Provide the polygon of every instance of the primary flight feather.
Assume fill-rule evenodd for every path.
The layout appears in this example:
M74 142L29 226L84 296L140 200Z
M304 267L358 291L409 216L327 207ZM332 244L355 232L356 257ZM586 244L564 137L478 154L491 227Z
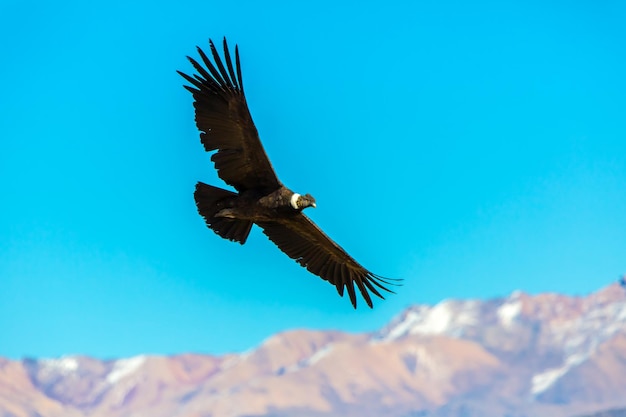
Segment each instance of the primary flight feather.
M224 37L224 62L210 39L209 43L213 61L198 47L198 53L204 66L193 58L187 57L197 72L193 77L178 71L191 85L183 86L193 94L196 125L201 132L200 137L206 151L216 151L211 157L220 178L236 189L237 193L198 182L194 195L198 210L210 228L221 237L244 244L254 223L262 228L264 234L286 254L308 270L334 285L341 297L346 289L352 304L356 309L357 302L355 285L368 306L373 307L370 293L382 298L381 290L392 292L384 285L393 283L365 269L329 237L301 211L308 207L316 207L315 199L308 194L301 195L288 189L280 182L262 146L245 99L238 48L235 46L235 67L233 63L227 43Z

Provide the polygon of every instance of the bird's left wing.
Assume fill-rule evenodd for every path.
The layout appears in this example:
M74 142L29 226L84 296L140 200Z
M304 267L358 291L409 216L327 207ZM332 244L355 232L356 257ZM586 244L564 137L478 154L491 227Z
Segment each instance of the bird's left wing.
M251 117L244 94L238 50L235 46L235 67L232 62L226 39L224 37L224 65L212 41L209 41L214 64L198 46L198 52L206 68L189 56L189 60L198 73L190 76L179 71L177 72L193 85L184 87L193 94L196 124L201 133L201 141L207 151L218 150L211 158L221 179L241 192L250 189L259 189L268 193L278 189L281 185L259 139L259 135Z
M342 248L325 234L319 227L303 214L299 214L276 222L258 222L264 233L286 254L312 273L335 285L339 295L342 296L346 288L352 304L355 309L357 304L354 285L356 285L367 304L371 309L372 303L370 292L384 299L378 289L393 292L384 286L384 284L393 284L388 280L372 273L363 267Z

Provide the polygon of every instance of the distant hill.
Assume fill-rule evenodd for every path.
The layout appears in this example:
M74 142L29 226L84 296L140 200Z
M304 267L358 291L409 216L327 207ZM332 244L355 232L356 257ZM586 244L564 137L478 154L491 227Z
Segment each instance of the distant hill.
M416 305L405 310L379 331L358 335L332 331L295 330L274 335L246 353L221 356L190 354L171 356L140 356L107 361L81 356L48 359L0 360L0 417L124 417L139 416L162 417L421 417L518 417L625 416L626 394L626 297L622 287L614 285L584 297L572 297L555 294L530 295L516 291L508 297L488 300L446 300L434 306ZM593 415L596 410L619 409Z

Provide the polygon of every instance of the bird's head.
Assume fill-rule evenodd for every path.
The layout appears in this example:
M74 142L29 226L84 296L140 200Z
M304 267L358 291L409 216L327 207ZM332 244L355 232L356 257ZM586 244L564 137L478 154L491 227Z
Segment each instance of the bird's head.
M297 193L294 193L291 198L290 202L292 207L296 210L300 210L304 209L308 207L316 208L316 203L314 198L309 194L301 195Z

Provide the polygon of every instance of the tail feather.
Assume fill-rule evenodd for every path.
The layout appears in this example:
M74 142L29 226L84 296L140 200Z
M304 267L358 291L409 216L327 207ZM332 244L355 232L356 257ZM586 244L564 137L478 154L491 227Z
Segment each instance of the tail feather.
M252 221L234 219L223 217L215 217L218 212L223 209L228 207L228 201L237 196L236 193L209 185L198 181L195 191L194 196L199 214L204 218L207 225L210 228L217 234L223 238L244 244L246 241L252 226Z

